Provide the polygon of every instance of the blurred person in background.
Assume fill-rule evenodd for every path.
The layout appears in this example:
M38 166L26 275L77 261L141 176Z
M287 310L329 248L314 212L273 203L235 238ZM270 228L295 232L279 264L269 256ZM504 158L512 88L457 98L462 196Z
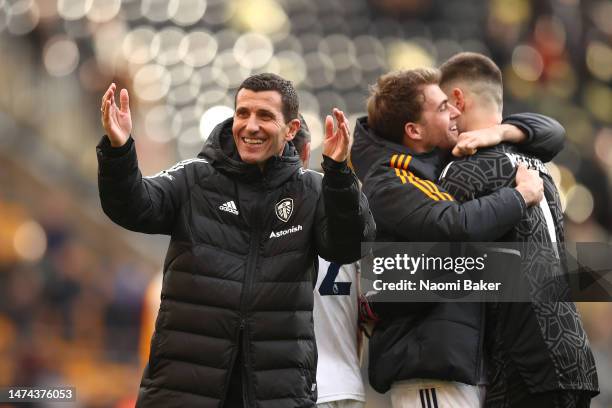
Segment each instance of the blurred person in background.
M314 327L318 354L317 371L318 397L317 408L363 408L365 403L365 392L360 367L360 358L362 334L358 326L359 263L341 264L331 262L319 257L317 280L314 289L314 306L313 311ZM301 158L304 168L309 168L311 134L301 114L300 115L301 126L292 142Z
M522 163L539 173L544 182L544 197L539 205L531 207L513 229L503 236L500 241L532 243L521 247L522 266L532 287L532 303L487 303L485 349L487 372L487 393L485 406L493 408L529 407L540 408L581 408L590 406L590 399L598 393L598 382L594 359L580 316L573 302L562 302L557 298L544 302L539 300L544 292L550 295L551 285L542 286L542 276L551 274L558 269L560 261L557 244L564 244L563 216L558 192L548 170L539 159L519 152L515 145L501 144L480 150L473 155L450 163L441 174L440 185L462 203L512 184L518 163ZM458 130L471 140L480 139L482 130L499 124L502 120L503 98L502 74L497 65L485 55L474 53L459 53L442 64L440 87L448 96L450 104L462 113L457 119Z
M234 116L218 125L197 158L184 161L152 177L143 178L138 168L132 130L127 89L120 92L120 108L114 102L116 86L112 84L102 98L102 122L107 133L98 146L100 200L105 213L118 224L134 231L172 235L165 263L160 305L147 366L143 375L137 406L158 406L249 407L254 405L312 407L316 400L316 348L312 323L312 282L317 254L337 263L349 263L360 258L360 242L372 236L374 227L365 199L360 193L357 179L347 165L350 135L344 113L335 109L336 129L331 115L326 118L323 167L326 177L301 169L301 160L290 143L299 128L297 95L291 83L273 74L258 74L245 79L236 92Z
M377 241L492 241L513 228L525 214L527 206L536 205L542 197L542 181L535 171L520 170L516 175L517 188L506 188L485 196L460 204L442 188L433 183L448 158L450 149L456 147L456 154L468 150L457 139L456 123L461 113L452 106L438 85L440 71L433 69L417 69L390 73L379 78L368 100L368 117L358 119L351 158L357 173L361 178L377 224ZM378 323L373 330L369 345L369 377L371 385L380 393L390 390L393 407L427 407L431 406L480 407L484 399L485 376L481 342L484 326L482 305L473 303L377 303L375 293L363 306ZM521 144L521 149L533 150L546 157L553 157L563 145L564 131L554 120L533 114L511 115L507 120L517 124L496 125L488 129L488 138L478 140L477 148L506 139Z

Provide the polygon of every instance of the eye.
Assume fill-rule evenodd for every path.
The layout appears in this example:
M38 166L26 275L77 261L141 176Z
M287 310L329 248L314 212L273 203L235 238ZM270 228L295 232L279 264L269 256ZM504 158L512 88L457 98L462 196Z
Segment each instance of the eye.
M448 107L447 103L443 103L440 107L439 111L440 109L441 113L442 111L446 111L448 108Z
M240 110L236 111L236 116L239 118L246 118L250 115L249 114L246 110Z
M274 117L271 113L267 112L263 112L259 114L260 119L264 121L269 121L274 119Z

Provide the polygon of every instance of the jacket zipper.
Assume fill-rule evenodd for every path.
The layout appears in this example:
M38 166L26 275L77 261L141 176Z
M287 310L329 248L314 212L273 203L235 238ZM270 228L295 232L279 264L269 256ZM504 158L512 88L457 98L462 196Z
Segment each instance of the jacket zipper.
M251 291L253 281L257 266L259 254L259 247L261 235L260 218L260 204L264 200L259 199L252 217L255 223L252 230L249 254L247 261L247 268L244 280L242 294L240 302L240 323L239 340L242 332L243 370L243 388L242 386L244 408L249 408L252 395L250 376L250 365L249 342L248 327L246 323L246 300Z

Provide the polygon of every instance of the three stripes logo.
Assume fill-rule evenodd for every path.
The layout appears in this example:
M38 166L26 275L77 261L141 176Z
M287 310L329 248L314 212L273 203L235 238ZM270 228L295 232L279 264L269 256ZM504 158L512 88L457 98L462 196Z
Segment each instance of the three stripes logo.
M440 191L437 185L428 180L422 179L416 176L411 172L407 170L412 157L412 156L403 154L399 155L396 154L391 157L390 166L395 169L396 176L400 178L402 184L410 183L417 188L434 201L453 201L454 199L450 194Z
M420 389L419 391L421 406L421 408L438 408L437 396L435 388L431 388L427 389Z
M235 204L233 200L231 200L219 206L219 209L223 211L229 212L235 215L239 215L239 213Z

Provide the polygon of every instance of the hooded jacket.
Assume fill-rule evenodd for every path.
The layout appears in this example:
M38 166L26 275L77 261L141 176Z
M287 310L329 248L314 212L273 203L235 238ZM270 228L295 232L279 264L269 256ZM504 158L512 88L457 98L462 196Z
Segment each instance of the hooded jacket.
M150 357L141 382L137 407L223 407L234 361L241 349L243 402L245 407L313 407L316 400L316 349L312 320L313 284L316 280L317 255L338 263L352 262L360 257L360 241L372 236L374 228L365 198L360 194L357 179L345 164L324 157L325 178L315 172L304 170L293 146L288 142L281 157L271 157L261 172L258 166L241 162L232 137L232 118L216 126L198 158L184 161L152 177L143 178L139 170L133 140L114 150L105 136L98 146L100 196L103 210L117 224L134 231L171 235L171 239L165 262L160 308L151 345Z
M403 242L463 241L482 242L493 241L515 226L526 212L526 206L522 197L514 188L504 187L490 195L460 204L446 191L434 183L449 158L447 154L438 150L417 155L405 146L387 141L374 133L368 126L365 116L357 121L351 157L356 173L361 180L377 225L377 240ZM370 339L369 379L373 388L384 393L397 381L421 378L455 381L468 384L478 384L484 382L483 353L484 321L484 308L482 304L470 303L377 303L375 294L370 299L376 312L381 318ZM521 128L529 136L524 148L545 157L553 157L563 146L564 130L556 121L533 114L512 115L505 121Z

